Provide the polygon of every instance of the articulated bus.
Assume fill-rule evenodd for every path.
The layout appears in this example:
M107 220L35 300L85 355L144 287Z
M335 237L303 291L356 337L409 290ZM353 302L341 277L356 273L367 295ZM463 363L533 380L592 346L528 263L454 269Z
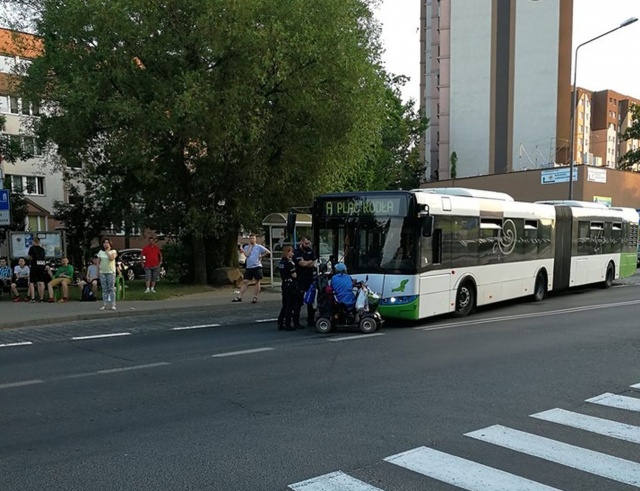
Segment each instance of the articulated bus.
M321 195L314 200L312 213L315 253L322 260L343 261L354 278L367 279L370 287L382 295L379 310L384 317L404 319L418 319L450 313L456 316L466 316L478 306L528 296L540 302L549 291L558 291L582 285L600 283L607 289L615 279L630 276L636 272L639 216L634 208L608 208L603 204L573 201L528 203L516 201L507 194L462 188L442 188L407 191L380 191Z

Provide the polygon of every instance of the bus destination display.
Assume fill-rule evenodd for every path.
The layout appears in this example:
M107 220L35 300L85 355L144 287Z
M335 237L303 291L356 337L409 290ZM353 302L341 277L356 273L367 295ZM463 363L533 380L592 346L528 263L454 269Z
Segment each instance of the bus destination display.
M351 197L343 199L333 199L322 202L322 211L324 215L329 217L340 216L402 216L406 213L405 200L401 197Z

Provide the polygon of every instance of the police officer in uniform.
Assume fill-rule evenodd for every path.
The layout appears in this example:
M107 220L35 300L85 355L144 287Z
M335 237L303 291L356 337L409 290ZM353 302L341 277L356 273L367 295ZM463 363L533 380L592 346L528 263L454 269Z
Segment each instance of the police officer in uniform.
M295 264L299 289L299 293L296 311L294 317L294 321L299 324L300 312L303 302L304 295L314 280L315 260L316 260L309 237L303 237L300 242L298 247L294 252L293 259ZM315 326L314 321L315 310L312 305L307 305L307 326L311 327Z
M293 250L291 246L284 246L282 254L282 258L279 264L279 270L282 283L282 307L277 320L278 330L295 330L297 326L294 315L298 301L298 287L296 279L297 275L295 265L292 260L293 254Z

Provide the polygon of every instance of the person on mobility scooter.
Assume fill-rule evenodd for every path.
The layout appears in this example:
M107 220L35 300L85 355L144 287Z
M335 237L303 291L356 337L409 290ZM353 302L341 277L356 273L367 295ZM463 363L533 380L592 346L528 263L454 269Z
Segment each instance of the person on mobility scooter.
M346 265L342 263L337 263L329 283L322 288L318 288L317 300L318 314L316 321L316 330L321 333L328 333L338 327L349 327L358 326L363 333L372 333L382 326L383 322L381 317L377 310L379 296L370 290L365 282L356 282L348 275Z

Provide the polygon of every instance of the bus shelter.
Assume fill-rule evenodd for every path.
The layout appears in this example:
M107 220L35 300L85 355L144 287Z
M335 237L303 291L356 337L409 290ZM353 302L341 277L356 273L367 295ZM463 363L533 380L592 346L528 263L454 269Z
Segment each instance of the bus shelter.
M277 270L277 266L282 256L282 249L288 245L294 247L302 236L312 236L312 222L311 215L307 214L297 214L293 237L287 234L287 213L272 213L263 219L262 225L265 232L265 244L271 252L269 259L270 280L273 286L275 278L280 282Z

